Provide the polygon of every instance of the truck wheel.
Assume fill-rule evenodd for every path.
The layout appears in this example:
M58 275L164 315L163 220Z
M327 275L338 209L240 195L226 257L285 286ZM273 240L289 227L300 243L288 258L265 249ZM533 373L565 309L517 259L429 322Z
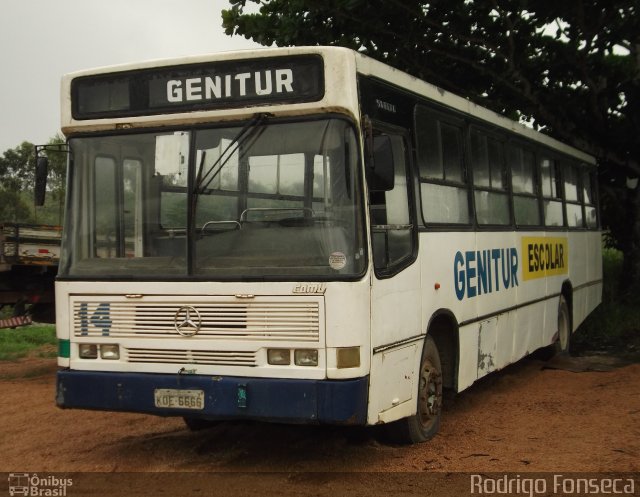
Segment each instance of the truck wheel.
M417 411L415 415L400 420L389 424L387 432L391 441L398 443L409 444L422 442L433 438L438 431L440 425L443 395L442 384L442 372L439 354L435 343L431 336L426 336L419 373L419 381L417 393Z

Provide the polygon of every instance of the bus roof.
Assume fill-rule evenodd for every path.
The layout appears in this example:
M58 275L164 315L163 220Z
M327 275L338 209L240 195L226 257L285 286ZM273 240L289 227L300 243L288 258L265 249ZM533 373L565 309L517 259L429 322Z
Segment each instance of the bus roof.
M357 88L355 80L356 73L372 77L410 93L479 120L504 129L528 139L545 145L559 152L570 155L590 164L595 164L595 159L590 155L520 123L478 105L470 101L369 57L347 48L314 46L310 47L269 48L241 50L168 59L160 59L104 67L70 73L63 76L61 89L62 103L62 130L67 134L79 131L103 130L134 123L138 127L150 126L158 120L157 114L152 116L142 115L131 117L104 119L93 119L80 122L71 115L71 87L74 80L85 77L159 69L167 67L184 66L251 59L307 55L320 55L324 60L326 80L331 79L331 84L326 84L324 98L311 102L294 103L287 107L287 114L302 114L314 112L318 109L347 111L357 118ZM257 112L274 111L273 105L254 105L241 107L207 110L172 115L172 122L181 123L203 122L209 119L226 120L237 119Z

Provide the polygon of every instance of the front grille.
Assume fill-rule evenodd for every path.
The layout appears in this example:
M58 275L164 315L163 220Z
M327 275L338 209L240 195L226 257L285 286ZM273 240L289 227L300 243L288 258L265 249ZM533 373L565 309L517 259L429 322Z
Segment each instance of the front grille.
M255 352L237 351L181 350L153 349L141 348L127 348L123 357L127 363L185 364L227 366L240 366L251 367L256 366Z
M317 298L297 298L257 297L250 302L239 302L226 298L196 299L188 300L184 297L169 298L147 297L143 302L106 297L89 299L75 296L71 303L73 318L73 333L77 337L158 338L181 337L176 328L176 317L181 307L190 306L197 310L201 327L191 340L205 338L270 341L292 341L319 342L320 336L321 300Z

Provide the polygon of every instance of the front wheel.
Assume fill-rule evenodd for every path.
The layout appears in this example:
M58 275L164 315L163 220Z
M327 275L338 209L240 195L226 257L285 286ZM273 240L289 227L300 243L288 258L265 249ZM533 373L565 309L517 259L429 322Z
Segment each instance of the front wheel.
M443 393L442 386L442 373L440 357L435 343L431 336L426 336L420 367L419 381L417 395L417 411L415 415L400 420L388 425L388 433L393 442L409 444L422 442L433 438L439 429L441 417Z

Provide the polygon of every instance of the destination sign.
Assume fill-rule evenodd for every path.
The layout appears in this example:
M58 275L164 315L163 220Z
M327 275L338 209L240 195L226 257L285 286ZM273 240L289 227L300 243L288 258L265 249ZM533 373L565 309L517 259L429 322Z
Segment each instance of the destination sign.
M72 81L72 112L75 119L88 119L135 116L251 106L267 104L307 102L320 100L324 94L324 71L321 57L313 55L296 56L214 62L131 71L80 77Z

